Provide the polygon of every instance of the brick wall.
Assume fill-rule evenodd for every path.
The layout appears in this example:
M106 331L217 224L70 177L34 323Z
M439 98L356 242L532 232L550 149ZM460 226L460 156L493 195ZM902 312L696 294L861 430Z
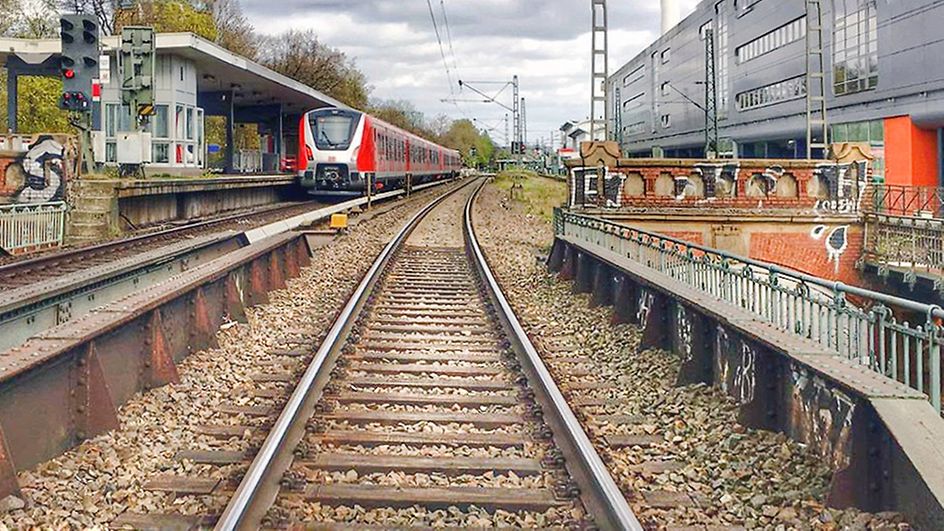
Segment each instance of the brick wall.
M860 272L856 268L856 263L861 256L864 243L864 235L861 226L826 226L820 235L796 233L753 233L750 238L750 258L776 264L829 280L837 280L848 284L864 286L864 280ZM845 231L843 242L837 249L836 245L839 241L843 227Z
M688 231L667 231L661 233L666 236L699 245L705 245L703 234L702 232Z

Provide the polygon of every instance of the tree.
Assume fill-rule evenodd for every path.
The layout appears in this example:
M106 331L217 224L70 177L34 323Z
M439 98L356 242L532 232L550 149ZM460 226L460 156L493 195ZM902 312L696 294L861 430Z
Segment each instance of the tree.
M344 53L320 42L316 34L311 30L304 31L290 30L280 35L264 38L260 47L259 59L261 63L273 70L318 90L354 108L363 109L367 107L369 91L365 77L357 68L353 60L349 59Z

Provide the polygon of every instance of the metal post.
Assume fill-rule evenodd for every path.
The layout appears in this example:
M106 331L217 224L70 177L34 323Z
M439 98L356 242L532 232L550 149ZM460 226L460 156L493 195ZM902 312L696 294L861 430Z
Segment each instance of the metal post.
M828 148L828 125L826 101L826 86L824 54L825 41L822 19L822 4L820 0L806 0L806 7L807 32L806 41L806 79L807 129L806 133L807 147L807 159L813 159L813 149L821 149L825 159Z
M18 104L17 106L18 77L19 73L16 69L8 68L7 87L7 113L8 131L11 133L17 133L17 125Z
M595 141L599 139L597 134L596 127L599 117L599 107L602 106L604 125L605 130L602 141L610 137L606 131L610 128L609 119L609 108L607 100L608 60L608 21L606 0L591 0L592 16L591 82L590 133L590 140ZM602 72L598 69L602 57Z
M719 149L719 131L718 127L717 90L716 56L715 51L714 31L709 28L705 30L706 74L705 81L705 155L706 159L717 158Z

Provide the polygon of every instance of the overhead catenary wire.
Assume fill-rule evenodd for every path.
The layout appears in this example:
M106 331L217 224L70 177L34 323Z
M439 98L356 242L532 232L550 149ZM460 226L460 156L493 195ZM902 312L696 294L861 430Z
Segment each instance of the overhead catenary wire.
M427 0L428 7L435 34L437 39L442 60L444 68L446 73L450 94L454 94L454 88L451 70L448 63L438 22L437 22L431 0Z

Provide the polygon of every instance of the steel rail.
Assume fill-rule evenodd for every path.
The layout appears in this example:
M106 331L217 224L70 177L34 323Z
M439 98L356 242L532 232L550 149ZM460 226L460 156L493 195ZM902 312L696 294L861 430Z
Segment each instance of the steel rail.
M514 312L490 268L476 237L472 216L472 207L485 182L471 196L465 207L464 228L467 249L493 302L499 319L505 327L522 363L522 370L529 376L529 383L544 411L544 418L555 434L554 439L562 451L566 460L565 466L580 488L582 501L601 529L618 529L639 531L643 528L574 414Z
M102 254L107 251L124 248L151 241L157 241L163 238L226 223L248 217L270 214L305 205L305 202L294 202L284 205L275 205L260 209L256 209L246 212L239 212L183 225L135 235L112 241L86 246L69 248L26 259L14 261L0 265L0 276L6 276L39 267L46 267L50 264L66 261L74 261L80 256L94 254Z
M288 467L294 443L304 432L304 423L297 420L305 418L320 397L345 339L378 280L394 255L428 213L446 199L475 181L471 181L449 191L432 201L412 217L385 247L373 263L336 319L283 409L258 453L216 525L216 530L256 529L276 494L281 473Z

